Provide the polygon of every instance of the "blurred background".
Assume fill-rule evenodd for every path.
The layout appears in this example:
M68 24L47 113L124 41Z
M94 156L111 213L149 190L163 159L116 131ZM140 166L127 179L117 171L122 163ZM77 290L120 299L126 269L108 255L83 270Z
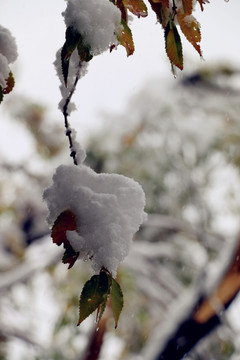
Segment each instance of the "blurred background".
M240 284L238 273L240 189L240 48L238 43L240 3L236 0L206 3L203 14L197 6L195 14L201 25L203 61L183 39L185 70L174 79L165 53L163 32L150 10L148 19L133 19L132 27L136 50L132 57L127 58L123 48L92 59L87 75L79 83L74 98L77 108L70 118L71 125L77 129L79 140L87 150L87 163L98 172L118 172L134 178L143 186L147 198L146 211L150 214L134 240L131 252L119 270L119 280L125 296L125 305L117 331L108 313L103 327L96 334L94 315L87 319L80 327L76 327L78 316L78 300L83 285L92 274L90 264L78 262L70 271L61 262L62 250L52 244L46 222L46 207L42 200L42 192L49 184L55 168L62 163L71 163L67 140L64 134L63 118L57 107L60 99L59 82L52 64L57 50L64 44L65 28L61 14L66 5L65 1L57 0L36 2L24 0L0 1L0 24L10 30L17 41L19 58L12 67L16 82L15 90L5 97L0 109L0 360L7 360L81 360L154 360L167 358L163 353L169 341L186 321L207 325L198 337L199 341L186 356L186 360L235 360L240 358L240 301L237 295ZM224 295L219 304L212 305L215 315L208 311L206 315L197 315L197 309L224 280ZM177 338L179 349L188 339L189 331Z

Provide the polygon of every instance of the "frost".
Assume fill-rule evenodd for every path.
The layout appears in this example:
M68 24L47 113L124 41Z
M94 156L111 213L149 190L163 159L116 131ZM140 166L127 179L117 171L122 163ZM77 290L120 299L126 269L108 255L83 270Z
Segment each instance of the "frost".
M90 45L92 55L97 55L108 49L110 45L117 42L116 34L121 26L121 12L111 1L107 0L69 0L65 11L63 14L65 21L67 27L72 26L77 29L82 36L86 44Z
M9 30L5 28L0 25L0 86L5 87L6 85L6 80L9 76L10 70L8 65L16 60L17 56L17 48L15 39L11 34Z
M118 265L127 256L134 233L138 230L141 223L145 220L146 216L144 211L145 201L145 195L140 185L132 179L119 174L98 174L88 167L83 165L61 165L57 169L53 177L53 183L49 188L45 190L43 197L47 203L49 210L48 222L51 227L57 217L64 211L69 209L75 214L77 222L77 227L76 231L67 231L67 238L75 252L80 252L80 258L92 260L92 267L97 272L104 266L115 276Z

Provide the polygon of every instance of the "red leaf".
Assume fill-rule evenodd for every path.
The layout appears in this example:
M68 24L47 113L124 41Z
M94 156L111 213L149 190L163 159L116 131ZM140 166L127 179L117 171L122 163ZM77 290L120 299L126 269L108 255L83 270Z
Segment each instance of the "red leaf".
M51 235L52 238L54 243L55 243L59 246L63 244L65 251L62 260L63 263L67 263L69 264L68 268L70 269L73 266L79 255L79 252L75 252L67 238L66 233L69 230L76 230L77 227L76 218L74 214L71 210L66 210L60 214L57 218L52 228Z

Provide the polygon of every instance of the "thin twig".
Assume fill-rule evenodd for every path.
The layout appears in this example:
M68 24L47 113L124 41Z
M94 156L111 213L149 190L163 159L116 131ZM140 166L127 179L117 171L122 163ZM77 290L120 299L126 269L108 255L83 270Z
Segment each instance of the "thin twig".
M68 111L68 107L74 92L75 92L76 87L78 82L80 78L81 62L79 62L78 70L77 71L75 80L73 85L71 89L63 107L64 123L65 123L66 133L67 138L68 136L69 143L69 147L71 151L70 155L73 159L74 164L77 165L78 165L76 154L76 150L72 150L73 145L72 136L72 131L69 125L68 116L69 116Z

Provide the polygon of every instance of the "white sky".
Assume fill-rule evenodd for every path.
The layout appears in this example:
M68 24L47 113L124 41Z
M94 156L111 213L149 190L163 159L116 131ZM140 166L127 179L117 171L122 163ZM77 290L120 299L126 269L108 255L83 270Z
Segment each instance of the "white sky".
M78 112L73 113L71 122L78 130L80 138L88 131L95 128L100 122L99 110L104 111L117 111L124 107L128 98L135 93L146 80L152 77L164 78L170 81L175 81L171 73L169 63L164 48L164 36L160 25L156 23L155 15L150 11L150 17L134 20L133 32L136 48L135 54L127 59L124 48L120 47L116 51L99 56L91 61L88 74L78 83L78 90L73 99L78 108ZM17 39L19 57L13 68L16 81L15 93L29 95L33 100L42 102L49 106L55 117L62 121L61 113L55 110L60 99L59 84L52 64L55 58L56 51L63 45L65 33L65 26L61 13L65 8L66 4L64 0L0 0L0 24L8 28ZM203 14L198 5L195 16L201 24L202 34L202 48L205 62L210 64L215 61L224 59L238 65L240 61L240 48L239 39L240 31L239 22L240 0L231 0L227 2L223 0L211 0L211 4L206 4ZM203 63L193 47L184 41L185 72ZM0 119L2 110L0 106Z

